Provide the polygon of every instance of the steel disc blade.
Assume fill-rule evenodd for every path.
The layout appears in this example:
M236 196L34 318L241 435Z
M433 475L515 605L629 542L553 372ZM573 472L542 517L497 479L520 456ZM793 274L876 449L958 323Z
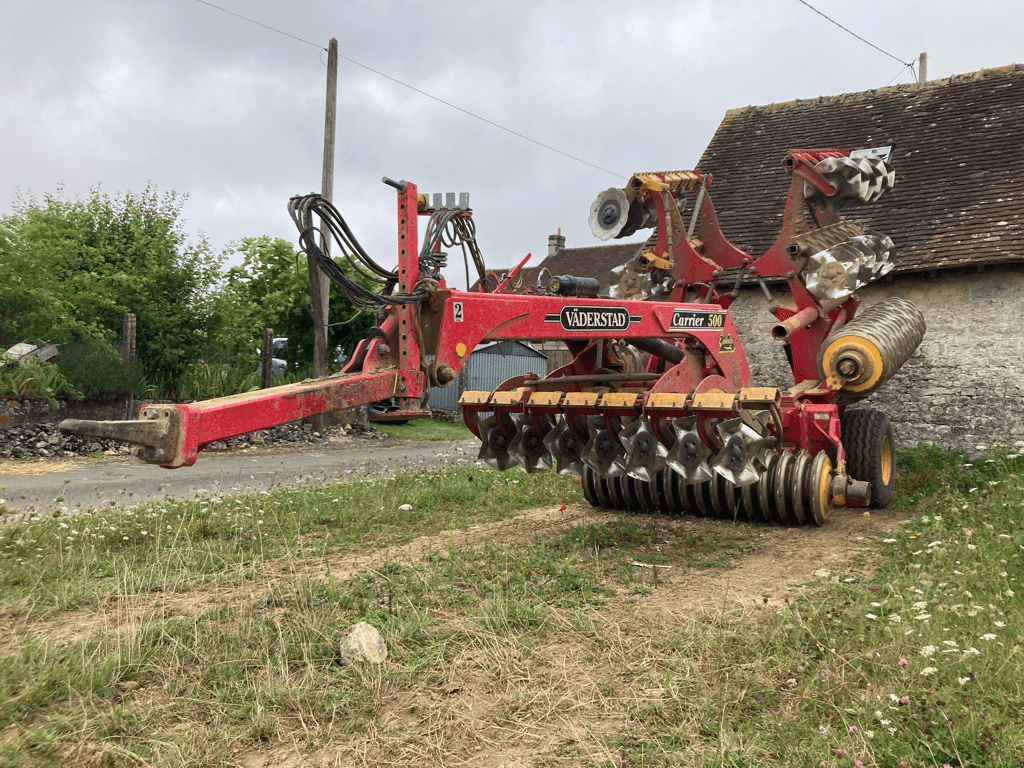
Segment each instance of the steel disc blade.
M553 464L551 455L543 441L544 435L534 424L531 417L524 415L517 415L512 418L517 427L517 433L508 448L509 455L513 458L529 473L533 473L550 470Z
M683 417L672 421L672 427L676 436L676 441L666 457L666 463L689 484L709 481L713 475L707 460L711 453L701 438L697 430L697 417Z
M617 188L611 188L600 193L590 207L589 224L593 235L602 240L613 239L620 233L626 224L630 206L624 190Z
M765 439L740 418L720 422L715 429L724 447L710 463L714 471L738 487L742 487L756 482L760 478L760 473L753 461L764 447Z
M581 476L584 466L581 457L586 442L579 440L570 428L564 415L543 439L544 444L557 463L557 473L564 476Z
M588 420L588 429L590 438L581 455L581 460L605 478L616 477L625 473L625 458L623 448L617 437L608 430L604 416L594 416Z
M581 484L584 496L590 505L596 507L601 506L605 503L599 493L598 483L599 477L588 467L584 467L581 476Z
M650 483L656 474L665 467L668 450L658 439L651 427L650 421L646 419L637 419L621 431L619 437L624 447L626 456L626 473L632 477Z
M768 424L772 422L771 414L767 409L754 413L754 422L757 426L754 430L766 438L763 442L761 448L757 452L754 458L757 468L762 472L768 469L769 463L769 453L773 446L774 439L769 434Z
M482 444L478 459L487 465L499 471L504 471L517 465L517 461L507 454L510 438L499 425L496 417L493 415L480 422L479 427L482 439Z

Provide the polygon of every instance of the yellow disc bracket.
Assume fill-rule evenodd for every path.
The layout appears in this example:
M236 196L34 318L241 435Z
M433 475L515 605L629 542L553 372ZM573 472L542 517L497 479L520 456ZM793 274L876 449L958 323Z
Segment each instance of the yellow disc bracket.
M459 358L463 358L466 356L467 348L465 344L460 342L455 345L455 352Z

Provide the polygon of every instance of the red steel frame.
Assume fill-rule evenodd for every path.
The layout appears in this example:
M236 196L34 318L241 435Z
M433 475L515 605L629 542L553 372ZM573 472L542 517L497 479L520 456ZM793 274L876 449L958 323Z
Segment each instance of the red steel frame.
M639 412L652 392L680 392L682 412L693 406L692 394L711 373L720 391L735 392L750 385L750 372L735 326L726 310L732 298L718 295L713 287L725 268L743 267L749 275L785 277L797 306L795 310L777 306L772 310L780 321L796 316L801 321L789 336L796 384L818 380L816 353L829 331L852 318L858 301L852 298L826 312L797 278L786 248L792 239L792 225L803 201L802 186L805 180L830 195L831 186L814 171L814 163L835 151L817 150L791 153L786 160L793 179L780 234L768 252L756 259L731 245L720 231L709 196L701 204L703 254L678 231L669 248L666 225L660 226L654 256L671 260L677 285L666 302L581 298L506 292L507 280L496 293L474 293L448 289L443 280L428 302L391 307L381 327L384 336L360 341L346 369L334 376L191 404L144 406L141 418L159 420L170 408L178 413L163 430L159 452L148 459L170 468L194 464L199 451L212 442L314 415L397 397L403 414L423 415L418 403L431 385L450 385L479 342L506 340L562 340L576 354L575 360L552 377L597 371L611 358L605 339L659 338L687 351L683 360L674 366L652 356L648 373L662 366L661 377L629 407L618 406L614 413ZM840 409L833 401L835 395L820 383L779 401L784 444L819 450L832 449L839 463L844 459L838 424ZM412 292L419 281L417 215L425 215L415 184L407 183L397 196L399 290ZM518 411L536 386L535 377L517 377L499 388L505 391L522 386L524 398L513 398L505 408ZM675 204L669 195L653 194L661 223L670 222ZM432 350L427 347L421 324L423 315L432 315L437 330ZM688 327L673 320L688 315L706 318L707 327ZM698 285L697 303L681 302L688 286ZM588 326L566 328L562 316L569 318ZM566 383L565 391L579 391L582 386ZM690 174L704 185L711 178ZM424 360L427 353L436 354L433 364ZM491 410L485 403L469 410Z

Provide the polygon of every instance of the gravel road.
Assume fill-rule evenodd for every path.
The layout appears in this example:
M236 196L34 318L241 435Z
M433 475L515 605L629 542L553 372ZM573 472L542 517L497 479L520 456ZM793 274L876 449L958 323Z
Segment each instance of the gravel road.
M10 510L0 520L9 522L59 510L67 512L109 505L129 505L156 496L184 499L207 492L234 494L266 489L279 485L304 485L342 478L358 478L412 468L431 468L475 460L479 444L474 439L456 442L419 442L338 436L331 441L286 448L253 446L220 452L203 451L194 466L170 470L137 462L130 457L110 456L103 458L76 457L67 461L0 462L0 506Z

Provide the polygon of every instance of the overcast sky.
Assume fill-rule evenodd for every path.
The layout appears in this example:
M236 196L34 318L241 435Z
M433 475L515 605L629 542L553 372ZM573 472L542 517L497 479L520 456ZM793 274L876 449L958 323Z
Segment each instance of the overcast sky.
M597 244L587 224L590 203L602 189L623 185L632 171L693 168L728 108L872 89L913 79L902 64L848 34L796 0L509 2L445 2L216 0L217 5L323 47L336 36L342 55L613 173L603 172L493 127L341 59L339 66L335 203L367 250L381 263L395 263L395 192L379 183L382 175L415 181L423 192L470 192L483 254L491 268L507 268L532 251L534 264L545 256L547 236L561 226L570 246ZM320 190L327 53L194 0L4 0L0 6L0 215L10 212L18 190L41 197L62 187L71 198L100 183L105 191L141 191L148 182L190 195L183 213L189 233L205 232L219 252L240 238L265 234L297 241L285 204L293 194ZM1012 63L1019 54L1024 7L1020 0L857 0L810 0L817 9L906 63L927 50L929 79ZM448 269L449 280L464 288L463 268Z

